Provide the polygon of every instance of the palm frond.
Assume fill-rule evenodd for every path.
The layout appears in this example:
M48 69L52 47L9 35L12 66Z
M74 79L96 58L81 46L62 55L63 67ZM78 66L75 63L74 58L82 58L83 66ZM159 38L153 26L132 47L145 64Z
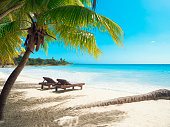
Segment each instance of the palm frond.
M123 46L123 44L121 40L121 37L123 40L124 33L120 26L108 18L107 18L104 16L100 15L101 21L102 19L102 24L110 35L111 35L112 38L117 45L120 46L120 45Z
M34 13L32 14L37 14L37 15L41 14L44 10L52 9L53 8L60 7L68 5L73 5L84 6L80 0L25 0L24 10L27 11Z
M48 42L45 38L44 43L44 45L41 45L41 49L45 51L45 52L47 56L48 50Z
M119 45L123 45L121 40L123 36L123 32L119 25L114 22L111 20L101 15L96 14L95 12L85 7L79 6L75 6L71 5L69 6L65 6L51 9L51 10L45 12L41 17L42 21L46 21L47 25L49 23L53 23L66 25L72 27L76 27L80 28L84 30L92 30L96 28L98 28L100 32L105 32L107 31L111 36L115 43Z
M65 6L69 5L73 5L84 6L80 0L56 0L58 1L54 0L50 0L47 6L48 6L48 9L52 9L53 8Z
M92 7L92 0L79 0L83 3L81 4L84 4L85 6Z
M0 24L0 57L1 63L8 62L12 62L13 57L17 56L18 55L20 51L20 47L23 42L24 41L20 38L27 34L23 31L21 31L20 22L13 21L15 22L10 22L2 24Z
M0 15L6 11L10 8L11 8L24 2L24 0L0 0Z
M58 24L57 25L55 28L56 33L57 31L58 37L58 41L65 46L70 47L72 49L74 49L78 51L82 51L82 54L84 50L85 54L89 53L89 55L91 55L95 57L96 58L102 53L100 49L97 46L94 34L91 33L77 28L75 27L71 27L66 25Z

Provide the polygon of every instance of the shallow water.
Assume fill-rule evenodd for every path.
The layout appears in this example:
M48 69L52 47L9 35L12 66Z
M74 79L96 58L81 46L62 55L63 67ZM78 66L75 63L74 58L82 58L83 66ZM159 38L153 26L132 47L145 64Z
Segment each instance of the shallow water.
M134 93L144 93L161 88L165 88L170 89L170 65L166 64L158 64L154 65L150 64L149 65L145 64L146 65L140 64L136 65L130 64L106 64L104 65L80 65L58 66L53 66L29 67L25 67L20 76L20 79L26 80L26 79L31 81L38 82L42 81L42 77L45 76L50 77L54 79L61 78L67 79L71 81L78 82L85 82L87 87L91 87L107 89L122 91L124 91ZM14 68L0 68L0 72L5 74L8 75L11 73Z

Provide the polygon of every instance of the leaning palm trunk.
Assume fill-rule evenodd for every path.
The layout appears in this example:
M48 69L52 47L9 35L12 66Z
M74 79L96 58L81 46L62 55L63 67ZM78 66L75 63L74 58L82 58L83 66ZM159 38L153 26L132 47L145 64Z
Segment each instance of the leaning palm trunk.
M23 57L18 65L15 69L11 74L7 80L2 90L0 97L0 120L4 119L3 118L3 113L4 109L7 99L8 96L14 83L22 70L23 70L24 67L27 62L32 50L30 50L34 48L34 47L33 43L31 47L33 48L28 47Z
M170 90L164 89L161 89L145 94L138 95L132 96L123 97L117 98L110 100L99 102L86 105L78 106L77 106L72 109L77 109L88 108L95 107L104 106L113 105L127 103L137 102L149 100L156 100L161 99L170 100Z

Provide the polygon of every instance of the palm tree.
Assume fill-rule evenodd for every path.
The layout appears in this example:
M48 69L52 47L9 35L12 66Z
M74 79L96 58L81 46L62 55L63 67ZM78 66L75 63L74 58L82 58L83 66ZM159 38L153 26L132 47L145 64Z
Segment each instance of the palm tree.
M0 42L4 44L8 52L10 52L9 48L13 49L13 44L18 41L20 45L21 38L25 37L26 39L24 45L26 49L22 59L18 65L8 78L2 90L0 97L0 121L3 117L3 110L6 103L7 98L12 87L15 81L20 73L23 69L31 53L38 51L40 47L45 49L47 51L48 42L55 41L65 46L67 46L76 50L79 50L85 53L88 53L96 58L103 52L97 47L94 34L89 32L97 28L101 32L108 32L111 36L114 41L117 45L123 45L121 39L123 36L123 32L121 28L116 23L109 19L101 15L96 14L94 11L88 8L84 7L85 6L91 7L93 1L89 0L24 0L24 6L11 13L7 16L1 21L0 32ZM93 9L95 6L95 0L94 0Z

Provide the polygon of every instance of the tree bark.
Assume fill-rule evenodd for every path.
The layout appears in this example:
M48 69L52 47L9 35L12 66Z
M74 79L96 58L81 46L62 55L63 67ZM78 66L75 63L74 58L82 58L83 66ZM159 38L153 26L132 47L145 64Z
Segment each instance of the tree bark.
M5 103L6 105L7 98L10 92L13 85L20 73L23 69L28 60L29 57L31 53L30 47L29 49L28 47L24 55L19 64L11 74L8 78L2 90L0 97L0 120L3 120L3 114Z
M88 108L96 107L105 106L112 105L121 104L128 103L137 102L149 100L156 100L161 99L170 100L170 90L166 89L158 89L160 90L153 91L149 93L138 95L133 96L121 97L117 98L104 101L102 101L98 102L85 105L79 105L75 107L71 108L71 107L67 109L77 109L75 110L79 109Z

